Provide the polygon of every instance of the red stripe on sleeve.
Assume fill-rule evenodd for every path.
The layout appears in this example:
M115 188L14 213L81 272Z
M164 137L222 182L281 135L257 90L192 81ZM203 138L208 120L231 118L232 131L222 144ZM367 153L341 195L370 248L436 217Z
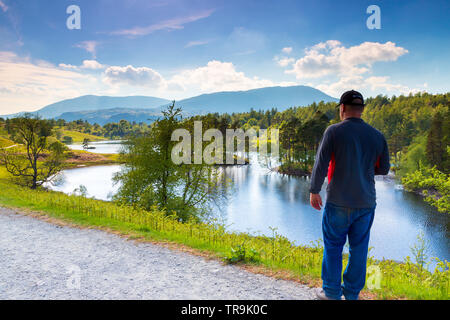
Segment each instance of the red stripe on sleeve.
M381 156L379 156L376 163L375 164L375 168L379 168L380 164L380 162Z
M331 155L331 158L328 169L328 183L330 183L333 177L335 169L335 156L333 152Z

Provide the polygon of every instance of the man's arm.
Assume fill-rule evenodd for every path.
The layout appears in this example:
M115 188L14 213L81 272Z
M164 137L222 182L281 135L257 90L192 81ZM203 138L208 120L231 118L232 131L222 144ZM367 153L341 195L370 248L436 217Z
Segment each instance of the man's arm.
M332 153L332 133L329 127L325 132L319 147L316 157L311 177L310 196L310 200L311 204L315 209L320 210L322 205L322 201L319 193L322 187L325 177L327 174L328 168Z
M389 171L390 167L389 153L387 143L384 137L383 138L383 149L382 153L378 159L378 160L375 167L375 175L387 175Z

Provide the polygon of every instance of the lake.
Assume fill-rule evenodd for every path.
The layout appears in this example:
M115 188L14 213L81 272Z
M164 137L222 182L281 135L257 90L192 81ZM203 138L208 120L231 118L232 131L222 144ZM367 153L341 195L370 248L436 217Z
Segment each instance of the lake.
M271 227L276 227L278 232L298 244L307 244L322 238L321 229L322 213L309 206L309 178L289 177L271 171L255 162L247 166L234 166L224 168L225 175L233 180L234 185L232 194L223 208L216 210L226 221L229 230L272 235ZM420 196L403 190L391 178L377 177L376 181L377 199L377 206L374 223L371 232L370 244L373 248L370 254L379 259L386 258L400 261L411 254L410 247L415 244L417 235L422 231L429 244L428 256L450 260L450 216L444 213L440 213L422 200ZM81 184L87 188L88 196L106 200L117 191L118 186L113 186L112 175L120 170L120 165L108 165L65 170L61 175L59 184L50 187L54 190L70 193ZM98 142L96 151L111 147L109 143ZM325 196L325 183L322 192L323 200Z
M89 143L89 147L93 147L96 149L89 149L88 151L93 153L114 154L119 153L120 149L122 145L120 140L109 140L107 141L99 141L91 142ZM72 144L67 146L73 150L83 150L83 145L81 144Z

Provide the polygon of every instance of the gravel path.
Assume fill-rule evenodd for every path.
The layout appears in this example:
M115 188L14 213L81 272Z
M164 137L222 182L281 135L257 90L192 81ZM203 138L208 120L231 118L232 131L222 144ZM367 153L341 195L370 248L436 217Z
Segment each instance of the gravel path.
M218 262L151 244L136 243L102 231L58 226L31 217L18 214L11 210L0 207L0 299L263 299L313 299L312 289L289 281L279 280L245 271L237 267L224 265Z

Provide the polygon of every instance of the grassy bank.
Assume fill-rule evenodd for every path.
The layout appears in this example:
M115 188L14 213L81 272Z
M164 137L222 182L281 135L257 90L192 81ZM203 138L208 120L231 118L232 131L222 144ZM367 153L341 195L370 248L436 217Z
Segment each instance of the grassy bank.
M275 171L281 174L286 174L286 175L302 177L306 177L310 176L311 173L309 169L307 170L304 169L304 165L302 163L294 162L289 162L291 163L286 163L279 166L275 169Z
M76 143L81 143L85 140L83 139L87 139L90 141L99 141L108 140L104 137L98 136L80 132L76 131L68 130L55 127L55 130L59 130L61 134L62 137L65 136L71 137L73 139L73 143L78 144Z
M68 157L65 161L64 166L66 168L72 168L82 166L106 165L111 164L115 164L120 163L119 154L106 154L92 153L87 151L81 150L71 150L66 153Z
M4 148L9 147L15 144L14 142L9 139L5 137L1 137L0 135L0 148Z
M0 205L42 212L49 216L82 226L106 228L112 231L144 240L170 242L186 246L208 255L221 258L227 261L244 263L247 268L280 275L284 278L288 278L309 284L319 284L323 248L319 244L308 246L297 246L274 231L273 237L255 236L244 233L234 233L226 232L223 226L193 223L181 223L165 213L155 209L150 212L120 206L107 202L42 190L34 191L11 184L4 179L0 179ZM450 263L440 262L433 274L408 260L402 264L387 260L381 261L369 258L369 267L376 272L368 277L377 273L381 275L379 289L365 290L365 296L375 296L379 298L440 299L448 299L449 271Z

